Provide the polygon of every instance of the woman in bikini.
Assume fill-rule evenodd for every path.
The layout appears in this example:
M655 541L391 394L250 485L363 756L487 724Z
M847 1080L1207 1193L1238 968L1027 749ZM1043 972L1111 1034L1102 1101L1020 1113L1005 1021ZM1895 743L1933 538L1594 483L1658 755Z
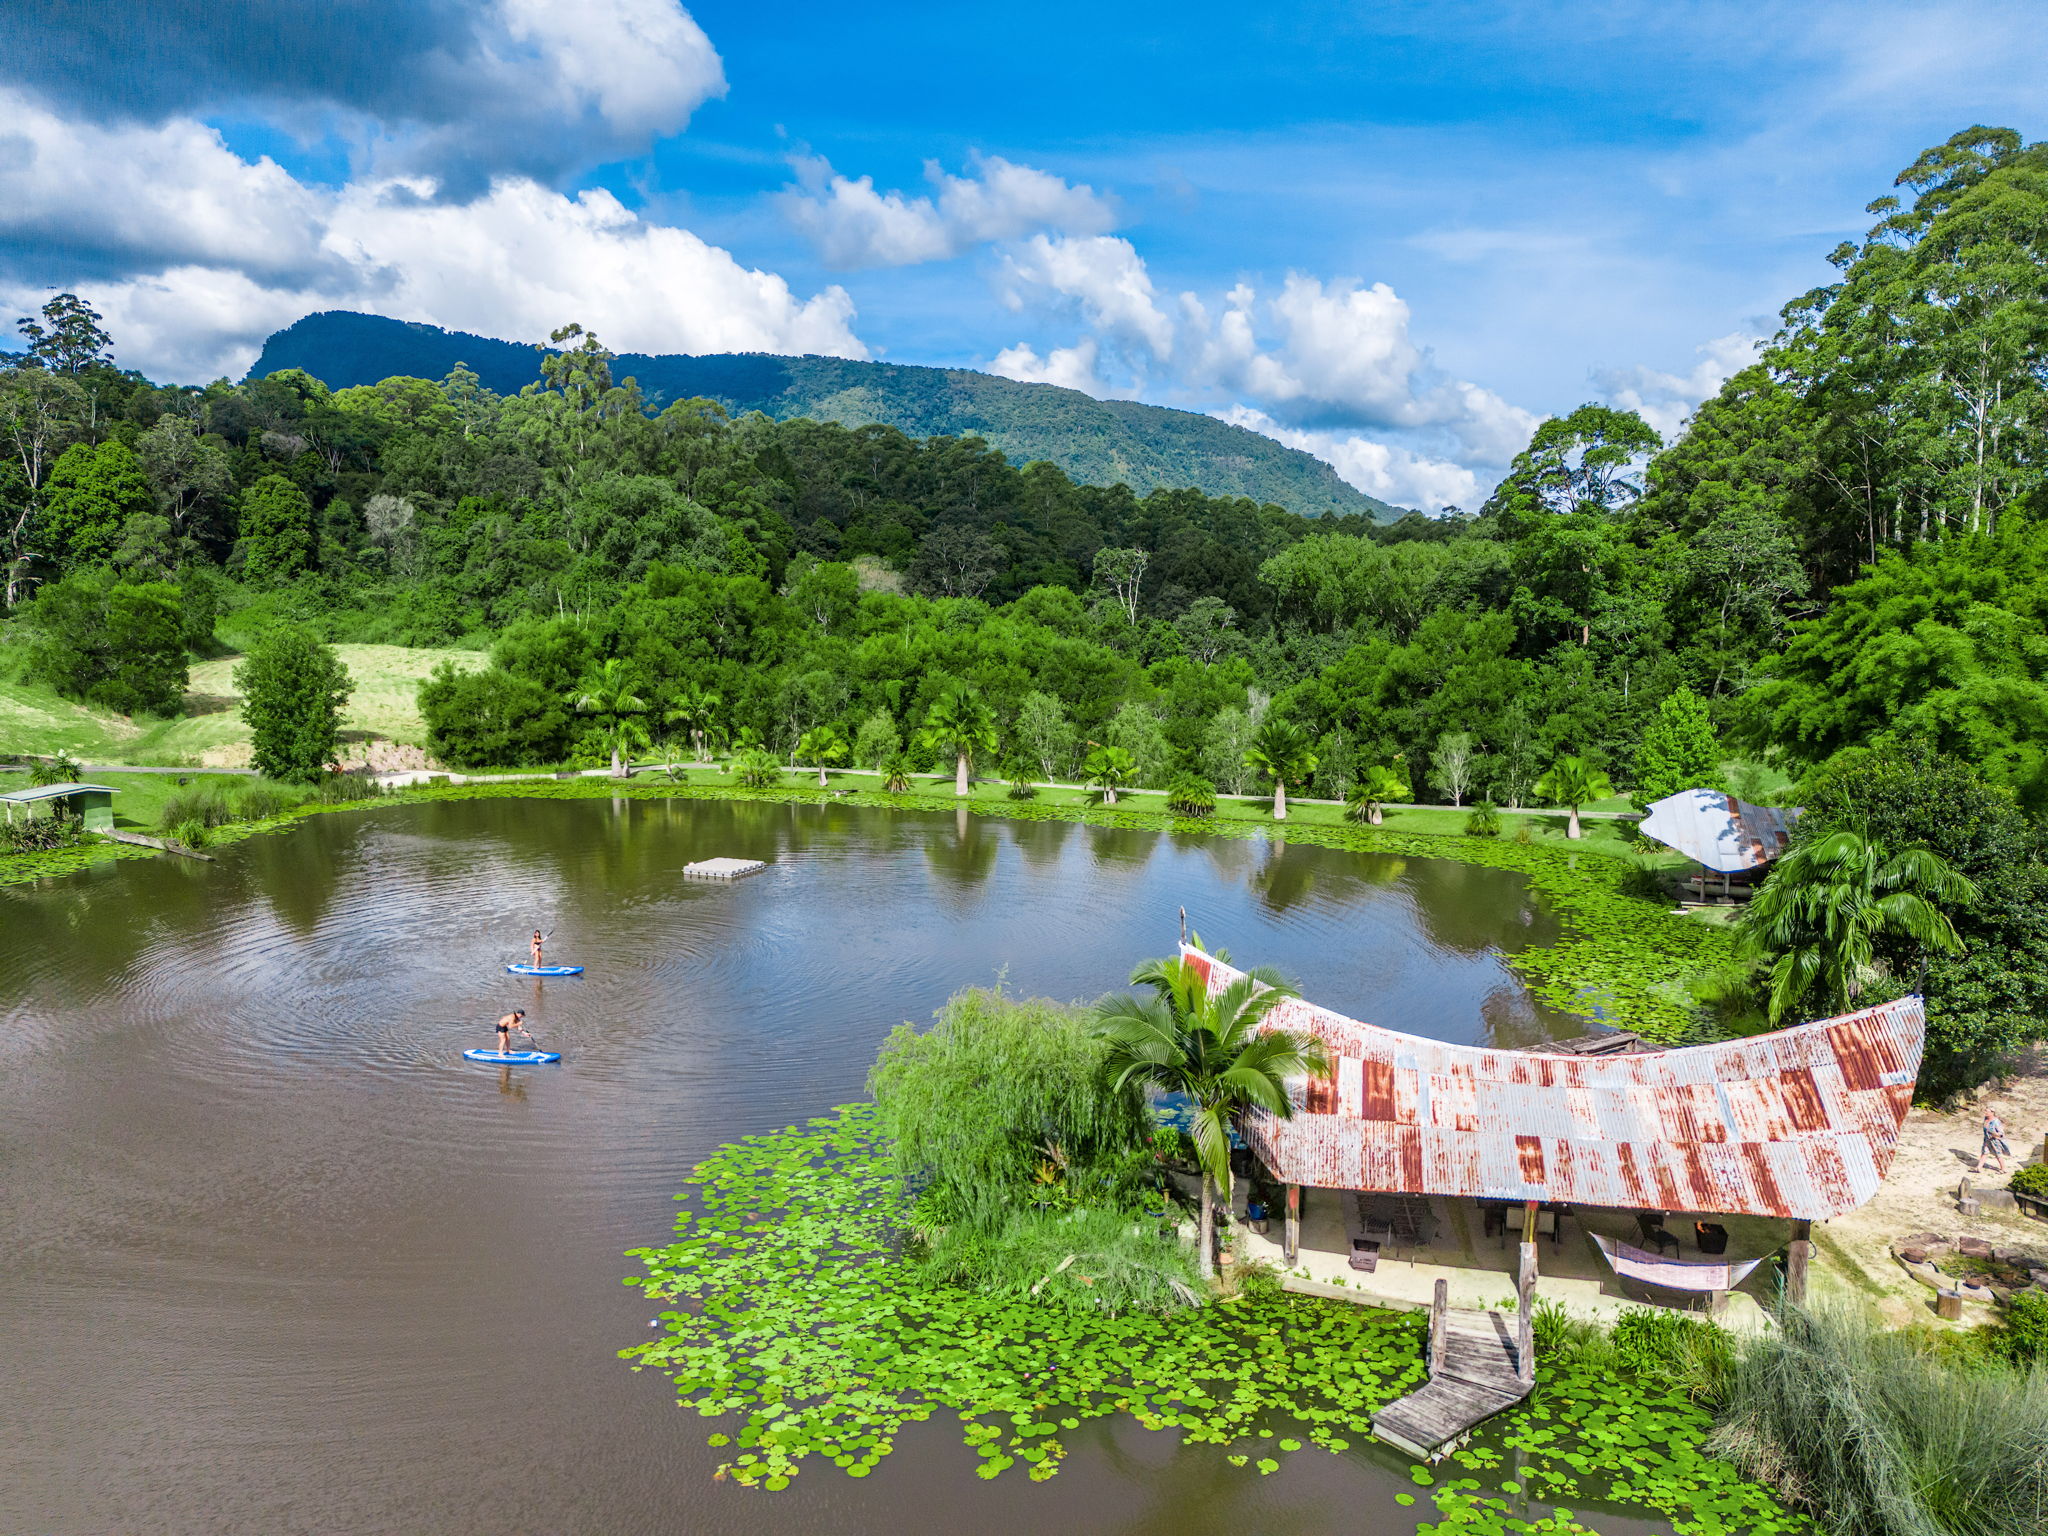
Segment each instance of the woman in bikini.
M533 935L531 943L531 964L536 970L543 967L543 933L537 929Z

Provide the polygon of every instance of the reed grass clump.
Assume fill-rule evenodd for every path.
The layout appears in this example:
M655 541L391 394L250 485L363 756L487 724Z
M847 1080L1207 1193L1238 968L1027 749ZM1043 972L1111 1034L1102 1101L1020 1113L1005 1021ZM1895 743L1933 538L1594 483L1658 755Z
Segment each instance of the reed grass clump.
M313 798L322 804L352 803L379 797L384 793L382 786L366 776L347 773L331 773L323 776L314 787Z
M927 1277L940 1283L967 1286L988 1295L1013 1297L1074 1310L1118 1315L1131 1312L1166 1312L1199 1305L1203 1295L1192 1252L1174 1236L1161 1232L1161 1221L1110 1208L1087 1208L1061 1212L1025 1206L991 1212L988 1219L958 1223L933 1236L922 1266Z
M216 783L182 786L168 796L159 811L158 827L174 832L193 824L206 829L224 825L238 818L225 788Z
M1837 1536L2011 1536L2048 1530L2048 1370L1988 1363L1968 1370L1913 1330L1888 1331L1864 1310L1787 1307L1776 1330L1745 1342L1734 1363L1711 1448L1750 1475L1773 1483Z
M305 791L257 779L234 790L232 802L235 820L258 821L281 815L304 803L307 796Z

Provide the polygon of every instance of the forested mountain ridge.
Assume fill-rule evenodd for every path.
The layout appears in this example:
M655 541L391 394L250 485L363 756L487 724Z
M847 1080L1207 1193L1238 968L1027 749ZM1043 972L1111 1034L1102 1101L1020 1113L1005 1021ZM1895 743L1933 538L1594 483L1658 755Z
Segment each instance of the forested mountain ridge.
M1212 496L1246 497L1306 516L1361 514L1391 522L1404 512L1345 483L1328 463L1248 430L1193 412L1118 400L1103 400L1055 385L1020 382L976 371L813 356L624 353L613 361L616 375L636 378L650 407L698 397L717 400L735 415L757 410L779 421L803 416L853 427L882 423L913 437L978 435L1017 464L1050 461L1079 483L1107 486L1123 482L1142 496L1155 489L1196 488ZM296 367L337 390L397 376L440 378L461 362L499 394L512 394L540 377L534 346L355 312L313 313L269 337L248 379Z

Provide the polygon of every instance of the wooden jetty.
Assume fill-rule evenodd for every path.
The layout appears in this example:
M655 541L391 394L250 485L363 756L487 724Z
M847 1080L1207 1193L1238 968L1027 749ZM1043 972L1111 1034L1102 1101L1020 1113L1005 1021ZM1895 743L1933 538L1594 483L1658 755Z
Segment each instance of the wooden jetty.
M1446 1279L1435 1283L1428 1346L1429 1379L1424 1386L1380 1410L1372 1419L1373 1436L1421 1460L1434 1461L1454 1450L1478 1424L1526 1398L1533 1388L1533 1340L1527 1308L1518 1313L1448 1307Z

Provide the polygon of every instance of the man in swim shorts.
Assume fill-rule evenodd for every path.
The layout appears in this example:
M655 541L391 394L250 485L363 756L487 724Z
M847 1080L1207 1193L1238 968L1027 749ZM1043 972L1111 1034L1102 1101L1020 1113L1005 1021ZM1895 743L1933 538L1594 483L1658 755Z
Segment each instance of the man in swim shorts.
M543 967L543 935L540 930L536 930L531 941L532 966L537 969Z
M495 1026L496 1034L496 1049L502 1053L510 1053L510 1032L515 1029L529 1040L534 1039L523 1027L524 1010L515 1010L498 1020Z

